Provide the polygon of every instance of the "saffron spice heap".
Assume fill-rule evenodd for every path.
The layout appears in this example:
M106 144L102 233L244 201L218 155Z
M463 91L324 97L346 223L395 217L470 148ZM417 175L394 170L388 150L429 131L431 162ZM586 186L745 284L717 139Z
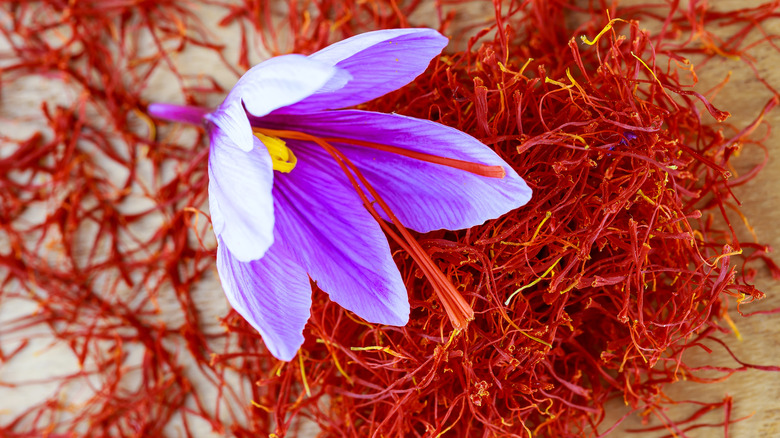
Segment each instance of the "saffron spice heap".
M8 391L24 392L42 382L52 388L51 395L14 411L0 423L3 436L66 434L109 436L202 436L212 431L233 436L296 436L303 422L315 422L324 436L595 436L613 425L600 425L607 400L619 397L635 408L658 412L666 403L663 387L679 378L700 379L683 359L683 351L718 330L730 296L743 303L762 296L750 283L752 259L767 260L762 246L739 244L724 213L733 186L752 176L729 179L729 164L739 140L745 147L762 147L747 136L762 121L729 134L720 123L728 116L690 89L695 80L684 57L695 51L704 62L720 53L735 55L745 48L745 34L773 12L765 7L717 15L701 7L681 12L673 3L657 9L614 9L595 1L587 11L557 2L495 3L495 19L486 30L475 31L467 49L441 56L413 84L359 108L429 119L460 129L487 143L526 180L536 194L528 205L487 224L460 232L440 231L414 236L476 312L466 331L455 331L416 262L401 249L393 254L410 293L411 317L406 328L367 325L316 290L304 345L293 363L274 360L253 328L235 313L226 314L219 328L205 315L223 295L214 282L214 240L205 217L208 148L203 138L152 123L144 112L154 74L169 69L187 104L203 106L220 101L225 92L208 77L180 74L174 60L192 46L209 51L237 74L249 67L252 41L259 39L270 52L312 52L338 39L373 29L427 24L407 22L426 2L374 1L251 2L209 5L209 13L241 31L237 60L222 57L222 46L192 12L194 2L179 0L136 4L42 0L1 7L6 49L1 80L4 103L31 78L66 90L59 102L42 102L39 112L12 121L31 130L5 136L0 158L1 224L0 275L2 308L31 309L2 319L0 353L3 368L21 363L30 370L45 341L67 349L75 371L3 382ZM725 21L744 25L734 38L719 44L705 29ZM453 17L439 4L439 32L452 36ZM695 425L696 413L685 422L666 421L675 434ZM662 26L662 32L647 34L633 19ZM698 35L710 45L705 52L695 40L677 39L681 35ZM778 103L768 92L766 112Z

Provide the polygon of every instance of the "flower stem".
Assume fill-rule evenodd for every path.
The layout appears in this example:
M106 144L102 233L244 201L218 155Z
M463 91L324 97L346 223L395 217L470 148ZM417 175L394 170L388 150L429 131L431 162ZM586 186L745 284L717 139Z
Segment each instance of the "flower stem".
M213 110L201 107L163 103L153 103L148 106L147 110L149 115L156 118L174 122L187 123L197 125L201 125L205 115L209 114Z

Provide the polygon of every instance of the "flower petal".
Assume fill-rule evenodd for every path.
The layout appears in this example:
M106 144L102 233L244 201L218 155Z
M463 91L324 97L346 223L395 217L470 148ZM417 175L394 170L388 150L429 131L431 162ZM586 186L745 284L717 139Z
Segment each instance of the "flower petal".
M366 211L361 201L330 156L319 148L292 141L287 144L295 150L298 160L296 167L288 174L278 175L274 183L277 234L298 256L298 260L321 289L327 292L332 300L370 322L401 326L408 322L409 310L408 295L384 234L374 218Z
M309 56L309 58L346 70L353 78L344 86L334 91L332 86L317 92L298 103L282 109L279 113L296 113L327 109L344 108L365 102L402 87L410 82L426 70L431 61L448 43L448 39L432 29L413 28L382 30L364 33L336 43Z
M261 117L276 109L295 103L311 95L320 89L338 73L338 69L327 63L301 55L291 54L271 58L253 67L242 76L230 92L225 102L230 103L241 101L249 113L256 117ZM345 82L349 78L342 76L347 73L341 72L341 80Z
M507 176L501 179L480 176L461 170L366 147L335 143L359 168L405 226L420 232L426 232L437 229L463 229L484 223L523 205L531 198L531 190L510 166L488 147L465 133L437 123L394 114L385 114L353 110L342 110L299 115L294 118L271 115L262 121L277 129L297 130L322 137L336 137L374 142L438 156L503 167Z
M254 136L255 149L245 152L224 143L229 142L226 134L217 129L212 129L209 162L209 203L213 227L216 235L220 237L235 258L244 262L261 258L273 242L274 214L272 195L273 175L271 158L264 145Z
M227 134L234 146L245 151L251 150L253 144L251 128L247 112L256 117L261 117L277 109L299 101L321 89L332 80L345 84L349 79L348 73L325 63L299 55L292 54L272 58L253 67L242 76L217 110L205 117L214 125Z
M254 146L254 137L251 125L243 107L240 103L229 105L224 104L214 113L207 114L204 119L211 123L211 125L207 125L210 132L220 132L220 142L225 146L245 152L250 152ZM213 143L215 134L211 134L211 142Z
M311 286L306 273L287 252L285 247L280 244L273 245L262 259L246 263L242 262L235 258L224 244L220 242L217 255L217 267L224 291L232 307L248 321L261 335L269 351L280 360L288 361L292 359L304 341L303 330L310 315L311 299Z

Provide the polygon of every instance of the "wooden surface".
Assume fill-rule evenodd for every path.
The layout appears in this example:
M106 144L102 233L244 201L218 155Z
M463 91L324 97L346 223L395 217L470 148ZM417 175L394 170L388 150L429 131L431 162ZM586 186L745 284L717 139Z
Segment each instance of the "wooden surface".
M739 438L780 436L780 374L748 370L721 383L705 385L680 382L666 388L666 392L674 399L714 402L729 394L735 402L732 418L753 415L750 419L731 425L731 436ZM759 241L780 249L780 186L780 110L776 109L765 121L776 128L768 142L771 160L759 177L735 191ZM719 82L731 71L732 78L713 101L716 106L734 115L726 122L740 129L754 120L771 96L742 63L725 58L708 66L706 73L702 72L699 89L706 91ZM723 336L738 357L749 364L780 365L780 315L760 315L743 319L733 310L731 315L743 337L739 342L732 333ZM61 374L76 365L67 348L47 348L46 338L39 338L40 349L27 355L24 361L0 368L2 378L7 379L26 375L30 367L35 367L39 377ZM5 112L46 99L60 101L69 98L58 95L57 90L49 88L52 84L29 83L27 89L17 90L11 101L2 103ZM3 411L12 412L49 394L51 386L39 385L36 390L21 393L3 389L4 396L0 396L0 423ZM746 313L780 307L780 284L769 277L767 269L760 271L756 284L768 295L764 301L744 307ZM780 64L780 55L766 47L760 47L753 54L760 71L775 87L780 88L780 72L774 68ZM212 282L195 298L204 301L204 308L215 315L227 311L220 289ZM719 348L716 354L707 354L703 351L692 352L686 357L689 362L715 365L738 366ZM744 170L762 158L757 151L746 150L738 160L738 170ZM0 312L0 323L15 315L36 310L31 308L12 308L6 302ZM625 430L641 426L642 417L635 415L628 418L613 436L624 436ZM195 71L206 63L196 54L176 61L190 66L184 70ZM762 3L758 1L716 1L710 5L723 9ZM619 400L609 406L609 421L615 421L627 411ZM752 240L751 233L735 214L732 220L744 240ZM673 418L682 419L691 411L690 407L678 406L666 413ZM690 433L691 437L722 436L721 430L701 429ZM158 100L166 100L165 78L158 78L160 86L154 97ZM708 417L713 423L723 420L723 411L716 411ZM664 436L665 431L638 435L649 437ZM772 23L773 33L780 34L778 23ZM225 74L224 81L228 86L234 79ZM155 90L148 90L147 96L155 95ZM766 126L761 126L759 133L766 132ZM780 263L780 258L774 253L773 258ZM202 436L212 436L205 430ZM730 29L721 29L726 35Z

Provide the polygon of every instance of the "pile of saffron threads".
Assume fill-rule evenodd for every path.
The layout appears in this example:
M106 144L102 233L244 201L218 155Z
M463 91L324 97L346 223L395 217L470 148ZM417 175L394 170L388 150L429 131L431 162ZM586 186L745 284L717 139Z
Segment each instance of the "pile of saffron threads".
M4 42L0 75L3 123L21 128L3 133L0 157L0 306L35 310L1 319L0 358L4 367L29 358L39 339L70 350L79 370L49 378L1 382L9 392L44 384L55 386L51 397L1 418L2 436L205 436L298 436L304 423L315 423L322 437L473 436L595 436L613 426L601 423L606 401L622 397L633 409L663 413L665 386L679 379L711 381L683 360L683 352L722 329L729 300L743 304L764 295L750 283L758 268L780 273L761 245L739 243L724 211L735 206L731 188L756 175L731 176L730 162L739 147L764 151L763 143L749 135L762 121L736 129L722 123L729 115L692 90L696 74L685 58L696 54L698 66L724 55L738 55L770 39L748 44L746 37L776 12L777 5L720 14L695 1L687 11L675 2L618 10L605 2L523 1L494 3L495 15L484 23L453 32L458 21L446 2L467 7L469 2L325 0L220 2L176 0L129 2L39 0L4 4L0 9ZM466 331L454 332L431 288L407 253L394 254L411 295L412 315L406 328L369 325L330 301L317 289L303 349L293 363L278 362L266 351L258 334L234 312L225 313L220 326L204 317L212 303L198 301L204 296L222 298L214 281L214 242L206 217L207 149L202 133L154 123L145 113L156 75L164 71L187 104L217 104L225 91L211 75L180 73L176 61L194 50L211 53L211 60L237 75L251 65L257 46L272 54L312 52L334 41L368 30L426 24L454 37L470 36L465 50L444 52L413 84L361 107L429 119L464 130L492 147L527 180L536 195L527 206L471 230L434 232L416 237L477 314ZM43 85L59 90L21 115L8 106L19 90ZM220 41L201 19L207 15L238 32L239 38ZM682 422L662 417L672 434L696 427L698 412ZM739 27L732 38L719 41L708 30L723 23ZM766 112L779 102L767 83ZM641 30L649 22L661 29L651 34ZM88 388L87 395L73 395L78 384ZM416 14L435 22L412 22ZM739 369L718 369L725 376Z

